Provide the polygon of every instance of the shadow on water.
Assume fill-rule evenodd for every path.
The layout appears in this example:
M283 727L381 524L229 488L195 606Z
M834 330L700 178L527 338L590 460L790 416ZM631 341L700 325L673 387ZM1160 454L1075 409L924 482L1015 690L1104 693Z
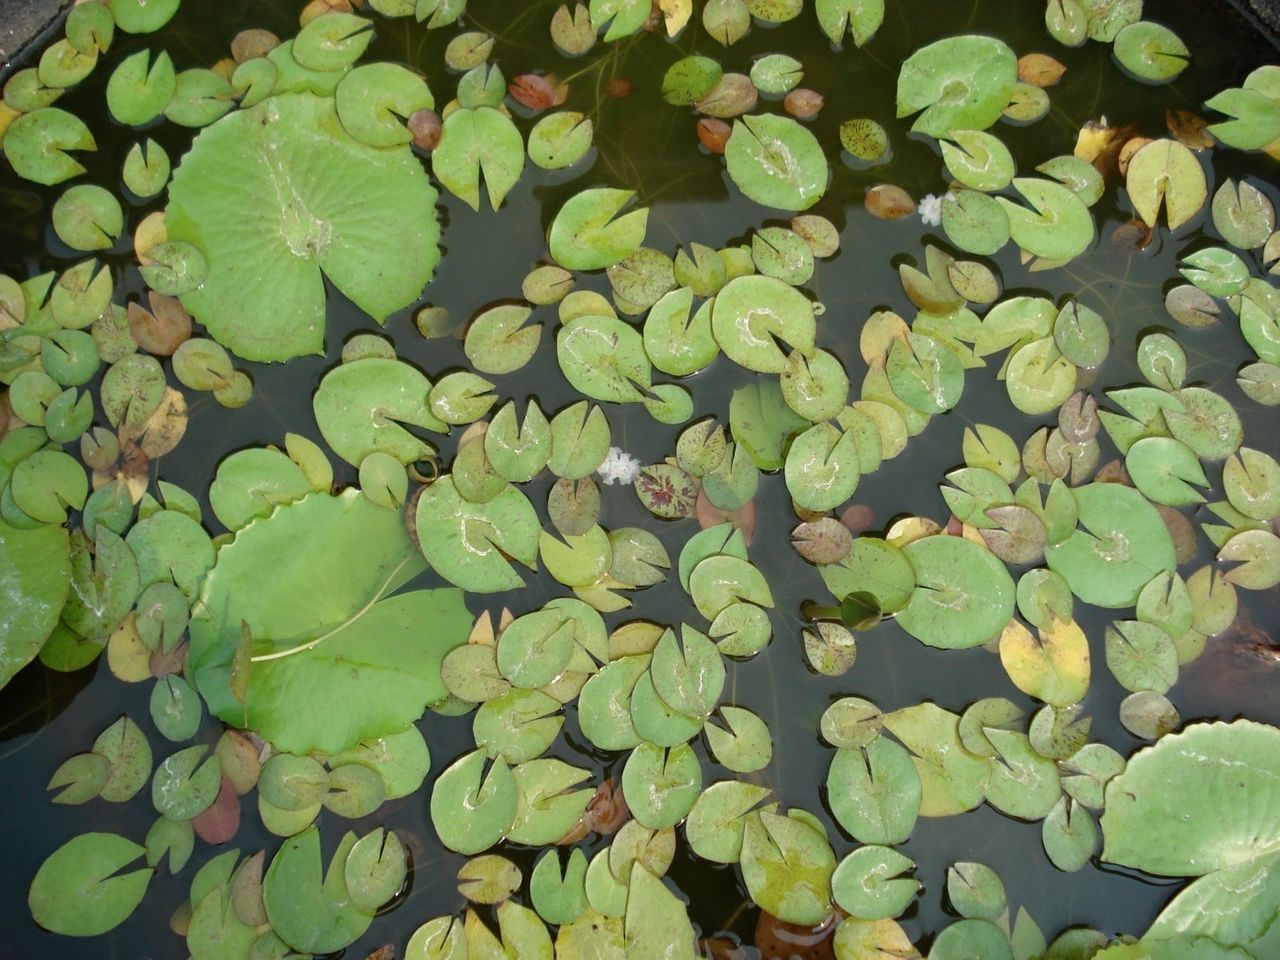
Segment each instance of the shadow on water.
M785 50L805 63L805 83L827 98L812 128L823 144L837 143L840 122L859 115L891 125L897 63L929 40L962 31L1000 34L1017 52L1048 51L1068 66L1048 117L1031 127L999 127L1023 170L1071 147L1080 124L1100 114L1162 132L1165 106L1192 108L1276 53L1243 24L1192 0L1164 3L1152 14L1188 39L1195 59L1177 82L1155 90L1123 77L1103 44L1063 50L1046 37L1040 2L890 2L885 24L868 49L833 54L808 15L775 29L758 29L726 51L693 26L675 44L645 35L570 61L550 48L545 30L555 3L511 4L471 0L471 23L499 38L494 55L508 76L539 68L574 77L567 107L590 112L598 127L593 166L571 178L529 167L500 212L474 212L449 195L441 199L444 256L422 302L446 308L459 327L485 305L518 295L526 271L545 256L545 227L562 201L587 186L629 186L652 208L647 243L669 253L691 240L717 247L746 240L763 212L730 189L721 162L697 150L692 112L660 104L659 83L667 64L696 50L744 72L755 54ZM917 644L890 621L860 637L857 664L842 678L819 677L806 666L800 644L800 604L827 597L820 577L787 546L794 519L780 476L762 482L753 555L777 598L772 646L754 660L731 664L726 699L750 707L771 723L775 760L760 776L788 806L804 807L824 820L840 856L852 846L825 806L823 783L833 751L817 738L818 718L829 703L848 694L871 698L885 711L928 699L957 712L981 696L1006 696L1030 710L986 651L940 652ZM0 696L0 779L11 795L0 831L0 897L9 907L1 956L134 958L184 955L165 921L186 895L195 868L218 852L200 843L191 866L172 879L163 865L133 919L87 945L39 931L23 906L29 881L45 855L88 825L141 839L154 816L144 794L129 804L65 808L47 804L40 791L56 767L122 713L146 718L148 685L121 685L101 663L68 677L29 667ZM1069 925L1091 925L1109 933L1142 931L1171 893L1170 886L1091 865L1075 875L1057 872L1042 853L1038 824L1019 823L985 807L960 817L919 821L904 849L925 888L903 923L914 940L925 942L948 921L943 892L946 866L959 859L987 862L1050 936ZM900 184L915 196L945 190L945 175L932 141L897 134L890 165L861 171L834 160L834 183L816 208L841 230L841 252L818 266L808 291L827 306L818 334L858 384L865 369L856 344L861 323L873 308L913 314L895 271L900 258L922 259L924 241L945 242L913 216L890 224L872 218L861 205L865 188L881 180ZM1161 304L1178 256L1198 238L1158 239L1139 255L1118 253L1108 238L1127 218L1111 189L1095 209L1100 239L1094 251L1058 272L1027 274L1009 247L992 260L1011 292L1078 298L1109 319L1115 344L1094 391L1138 380L1132 349L1141 330L1172 325ZM331 290L326 354L275 366L248 365L256 384L252 401L240 411L223 411L205 394L192 402L188 438L159 464L158 475L202 496L221 458L246 446L281 443L287 430L321 440L311 412L311 393L350 335L376 329L364 314ZM1024 439L1039 423L1011 410L992 368L970 372L960 408L935 420L894 464L864 478L856 499L874 511L878 528L907 513L946 517L937 482L959 462L963 428L986 421ZM401 947L419 923L464 905L451 879L464 858L440 849L428 820L423 792L355 824L320 815L327 852L345 829L392 825L406 837L416 864L409 891L346 955L359 958L386 941ZM1280 724L1279 667L1240 630L1213 640L1170 694L1186 719L1244 716ZM293 3L231 0L213 5L190 2L159 38L118 36L110 59L162 42L180 68L213 62L240 28L263 25L286 37L294 31ZM70 256L45 225L58 190L37 187L0 173L0 271L16 274L66 267ZM1231 323L1208 331L1176 331L1191 359L1192 376L1236 403L1252 444L1275 451L1275 416L1247 400L1233 382L1236 367L1250 352ZM749 943L757 917L733 868L714 867L681 852L671 870L703 932L725 931ZM102 70L60 102L102 135L87 180L116 187L118 158L133 134L114 125L104 109ZM552 308L534 314L545 326L542 349L521 374L498 379L498 391L522 406L531 389L548 414L578 399L558 372L549 336L556 322ZM398 20L381 28L370 57L401 60L426 70L440 100L455 81L437 71L450 31L426 32ZM423 340L405 309L384 328L399 354L434 377L466 365L459 339ZM655 425L642 409L609 408L615 443L649 463L671 453L678 428ZM1124 693L1099 665L1085 706L1095 720L1092 735L1128 754L1140 745L1115 720ZM731 391L753 377L722 358L692 381L696 417L726 412ZM420 723L432 748L434 774L471 747L470 719L428 716ZM698 622L688 597L671 581L637 594L632 616ZM622 759L587 747L572 710L553 754L617 777ZM565 590L541 574L516 594L468 600L472 609L530 611ZM604 525L655 525L628 489L605 488ZM1228 152L1214 158L1216 177L1271 174L1259 158ZM125 241L106 256L128 298L142 291ZM247 800L238 845L245 851L274 847ZM1275 593L1242 597L1250 622L1267 627L1278 619ZM191 135L166 125L149 131L177 159ZM673 559L692 529L686 521L656 529ZM1084 622L1100 666L1104 616ZM528 874L538 850L503 848ZM607 96L612 77L633 81L629 98ZM525 491L540 509L550 484L541 477ZM206 720L197 742L215 743L220 728ZM131 227L159 202L129 210ZM176 748L152 735L157 759ZM339 483L354 482L354 470L337 463ZM609 293L602 275L581 286ZM453 456L451 438L438 443L445 463ZM715 769L699 739L704 771Z

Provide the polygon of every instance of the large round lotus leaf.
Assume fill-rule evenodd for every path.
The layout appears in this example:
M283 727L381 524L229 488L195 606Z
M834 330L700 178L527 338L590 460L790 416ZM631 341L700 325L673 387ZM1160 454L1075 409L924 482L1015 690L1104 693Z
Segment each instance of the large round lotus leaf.
M912 130L938 138L949 135L954 130L982 130L994 123L1007 105L1017 79L1017 58L1004 42L993 37L966 35L939 40L913 53L900 67L897 90L897 116L904 117L923 110L912 124Z
M56 933L73 936L94 936L110 930L125 920L142 900L153 870L144 868L125 873L119 872L143 855L144 848L118 835L109 833L85 833L70 840L47 858L32 881L28 900L33 918L42 926Z
M1231 723L1196 724L1178 734L1166 736L1154 746L1136 754L1121 774L1108 782L1103 820L1104 860L1165 876L1201 876L1265 858L1280 849L1280 819L1274 815L1280 799L1280 730L1244 719Z
M58 622L71 582L70 544L67 531L61 527L39 526L32 529L16 529L0 520L0 605L3 609L3 629L0 633L0 687L4 686L19 670L33 659Z
M336 497L316 493L249 524L220 550L191 620L190 665L211 712L232 724L247 726L283 750L301 755L313 750L334 753L404 728L447 692L439 674L443 655L465 640L472 622L458 591L449 589L389 595L426 567L397 512L381 509L353 488ZM244 703L232 691L247 670ZM246 628L251 656L262 659L249 663L241 648Z
M1147 933L1154 938L1203 935L1219 943L1239 944L1251 956L1273 956L1279 943L1273 921L1280 904L1280 820L1275 816L1280 780L1280 730L1241 719L1233 723L1197 724L1178 734L1165 736L1154 746L1135 755L1125 770L1108 783L1102 825L1104 836L1103 860L1163 875L1200 877L1169 902ZM1217 956L1193 950L1171 956Z
M897 617L897 622L911 635L931 646L954 649L978 646L999 635L1013 615L1016 589L1005 565L990 551L964 538L937 535L923 538L907 544L904 551L916 574L917 584L910 600Z
M1133 606L1141 589L1157 574L1175 569L1175 551L1168 529L1157 510L1135 489L1118 484L1093 483L1073 490L1079 509L1080 528L1063 542L1047 547L1045 554L1049 567L1065 579L1076 596L1088 603L1109 608Z
M439 259L435 190L408 146L377 150L352 138L341 125L332 99L301 93L275 96L254 107L233 112L200 133L173 175L167 210L168 240L194 243L209 261L209 277L200 287L183 295L183 303L220 343L249 360L279 360L324 350L325 279L378 321L417 299Z
M819 200L827 189L830 172L824 153L816 137L793 118L771 114L746 116L735 122L724 152L729 176L747 197L765 206L795 211L807 209Z

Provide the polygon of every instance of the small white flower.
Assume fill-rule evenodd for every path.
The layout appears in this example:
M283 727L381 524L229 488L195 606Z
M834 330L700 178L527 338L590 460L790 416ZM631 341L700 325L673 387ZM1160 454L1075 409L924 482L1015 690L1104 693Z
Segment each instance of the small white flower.
M941 224L942 208L944 197L940 195L928 194L921 199L918 205L918 211L925 226L937 226ZM951 193L945 196L951 198Z
M623 484L631 484L639 474L641 466L638 460L617 447L611 447L604 461L596 471L605 484L611 485L616 482Z

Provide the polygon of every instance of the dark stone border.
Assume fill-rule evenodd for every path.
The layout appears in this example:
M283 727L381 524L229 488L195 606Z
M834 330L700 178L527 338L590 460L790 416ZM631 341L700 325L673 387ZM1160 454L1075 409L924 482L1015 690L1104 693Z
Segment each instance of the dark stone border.
M66 9L72 5L70 0L0 0L0 79L7 73L10 62L34 40L58 21Z

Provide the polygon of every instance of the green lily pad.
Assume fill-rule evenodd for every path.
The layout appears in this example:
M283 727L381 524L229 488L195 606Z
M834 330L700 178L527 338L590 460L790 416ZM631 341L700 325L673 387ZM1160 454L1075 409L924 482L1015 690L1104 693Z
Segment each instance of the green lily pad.
M975 919L965 919L954 923L942 930L931 946L929 956L934 960L962 960L967 957L982 957L986 960L1014 960L1008 937L1002 929L990 921Z
M1073 490L1079 509L1079 520L1082 527L1064 541L1047 547L1045 554L1049 567L1065 579L1076 596L1088 603L1109 608L1127 607L1133 604L1143 586L1160 572L1173 570L1175 566L1174 547L1167 528L1156 509L1135 489L1116 484L1093 483Z
M580 480L590 476L607 457L610 444L610 427L603 411L583 400L562 410L551 419L552 451L547 465L556 476L571 480Z
M635 328L618 319L604 316L581 316L562 326L557 336L557 356L561 369L573 387L593 399L617 402L639 402L651 385L652 372L641 335Z
M584 190L568 200L557 213L549 230L548 241L551 254L560 265L570 270L592 270L603 269L619 262L639 248L644 241L649 209L644 206L618 216L634 197L634 191L603 188Z
M970 541L955 537L933 536L914 541L903 550L914 569L917 583L910 601L897 617L898 623L911 635L932 646L955 649L981 645L999 635L1012 616L1015 596L1014 584L1004 565L995 555Z
M966 186L976 190L989 192L1005 188L1013 179L1015 165L1009 150L999 138L979 130L962 130L953 131L949 138L941 140L940 144L947 167L952 176Z
M6 618L8 624L0 640L0 687L8 683L19 670L34 658L57 624L71 585L72 573L69 536L66 530L51 526L40 526L33 529L17 529L0 520L0 592L10 599Z
M106 91L107 104L113 118L122 123L133 126L139 126L149 123L163 112L176 91L176 74L169 54L162 50L153 57L150 50L140 50L121 61L109 78Z
M537 846L553 843L568 832L581 818L594 792L589 786L575 791L571 788L589 778L590 772L557 759L542 758L527 761L511 769L518 793L517 813L507 835L514 842Z
M530 898L540 917L547 922L563 926L571 923L587 910L585 887L585 878L587 863L585 856L580 848L573 848L562 871L559 854L553 849L546 850L539 858L530 876Z
M582 113L575 111L558 111L542 117L530 131L527 148L530 159L536 166L548 170L559 170L573 165L585 157L593 144L594 128L592 120Z
M796 211L807 209L819 200L827 189L830 171L821 147L812 133L791 118L770 114L746 116L735 121L732 133L725 147L725 159L730 177L748 198L764 206Z
M1256 187L1246 181L1238 183L1229 178L1215 192L1211 208L1214 226L1227 242L1242 251L1262 247L1275 229L1275 210L1271 200Z
M533 506L519 490L511 486L484 504L469 503L460 496L451 477L445 476L428 487L418 499L415 522L423 555L435 570L455 585L476 592L494 592L521 587L523 580L506 558L510 557L535 569L540 528Z
M666 71L662 79L661 90L664 101L674 106L691 106L713 89L723 74L723 69L719 62L709 57L701 56L687 56L673 63Z
M405 531L401 517L350 490L340 496L311 495L245 527L231 544L223 547L206 582L191 627L190 661L198 686L214 714L248 726L283 749L300 754L316 748L334 753L403 728L446 692L439 671L443 655L465 639L471 621L458 592L449 590L419 591L388 597L425 566ZM231 676L244 625L248 628L253 658L244 703L234 697ZM439 625L428 644L411 628L425 617ZM298 590L314 599L306 605L292 602ZM299 536L312 545L307 552L295 550ZM359 692L377 688L377 695Z
M518 181L523 170L525 147L518 129L508 117L491 107L457 109L445 119L439 144L432 153L432 169L442 184L476 211L480 209L480 181L482 176L487 188L491 207L496 211L508 193Z
M46 859L33 879L28 896L28 904L37 923L53 932L73 936L94 936L111 930L127 919L143 898L153 870L145 867L124 874L118 873L145 853L144 848L116 834L91 832L74 837Z
M795 502L806 509L821 511L832 509L850 498L856 489L861 474L854 435L841 431L826 422L811 427L795 439L788 450L784 472L788 491Z
M742 873L752 900L769 913L789 923L812 925L822 922L831 913L830 880L836 864L835 857L825 837L803 820L767 812L757 812L745 819L741 861Z
M982 802L990 772L990 760L971 754L965 750L959 736L959 717L929 702L901 709L884 716L885 727L913 753L913 762L920 779L921 793L919 812L920 816L945 816L972 809Z
M1013 178L1013 185L1032 207L1034 212L1003 197L997 197L1009 218L1010 234L1014 242L1034 256L1053 261L1070 259L1086 251L1096 238L1093 219L1086 205L1070 188L1051 181L1035 178Z
M912 124L912 130L938 138L949 135L953 130L983 130L995 122L1008 103L1017 79L1017 61L1015 55L1004 42L992 37L968 35L939 40L916 51L900 67L897 88L897 117L904 117L923 110Z
M418 110L428 110L434 107L434 99L424 79L418 74L398 64L384 62L362 65L345 74L335 91L335 106L344 128L356 139L371 146L385 148L409 143L413 136L402 121Z
M668 750L651 743L642 743L632 751L623 769L622 780L624 794L631 798L628 802L634 817L643 825L655 830L673 826L688 814L701 791L702 775L697 757L687 744L675 745Z
M843 747L838 750L830 765L826 780L829 801L834 815L841 826L862 843L895 844L907 839L916 821L921 801L921 782L911 757L904 748L884 738L878 737L863 746Z
M195 244L209 260L209 276L202 286L183 295L184 306L225 346L247 359L276 360L322 351L324 327L324 277L379 322L417 298L439 259L434 190L407 146L377 150L352 138L342 126L332 101L308 94L286 94L229 115L200 134L176 170L170 187L167 223L169 240ZM235 182L237 203L229 203L223 183ZM283 195L299 198L295 204L281 205ZM326 161L313 162L318 149Z
M918 881L901 875L915 867L914 861L888 847L871 845L859 848L842 860L832 876L833 897L838 905L852 916L868 920L885 919L901 915L916 895L921 886Z
M1182 506L1204 502L1205 497L1193 487L1208 487L1208 481L1194 452L1190 447L1176 439L1165 437L1144 437L1130 446L1125 459L1126 467L1137 489L1153 502L1173 506Z
M726 355L740 365L762 373L782 373L787 369L786 357L781 348L783 343L804 356L813 355L816 325L812 303L801 293L781 280L763 276L754 275L736 278L728 283L715 298L711 321L716 340Z
M306 953L324 953L337 951L358 939L372 922L373 913L358 906L348 889L345 874L348 859L357 843L355 833L345 834L327 868L323 873L319 832L314 826L287 840L273 859L263 879L263 899L269 920L275 933L293 949Z
M1155 83L1163 83L1172 80L1186 68L1190 54L1185 44L1172 30L1159 24L1147 21L1136 21L1126 26L1116 34L1113 43L1113 53L1121 65L1141 79Z
M152 780L152 801L158 812L171 820L189 820L209 808L213 803L219 791L221 779L220 759L216 753L206 759L207 745L195 745L172 754L158 765Z
M852 35L855 46L861 47L873 37L883 22L885 3L881 0L815 0L815 10L820 28L835 45L840 46L846 32Z
M66 152L70 150L96 150L96 142L86 126L75 116L60 109L46 106L21 115L10 124L4 134L3 145L6 158L19 176L37 183L51 185L59 183L85 172L85 167Z

